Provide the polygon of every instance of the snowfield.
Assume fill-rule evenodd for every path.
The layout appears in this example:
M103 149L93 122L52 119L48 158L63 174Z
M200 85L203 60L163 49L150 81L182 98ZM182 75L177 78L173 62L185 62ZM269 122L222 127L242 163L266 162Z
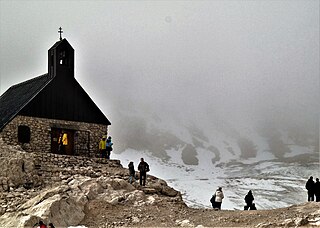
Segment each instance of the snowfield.
M166 180L168 184L181 192L184 200L189 207L202 207L207 208L212 206L209 201L216 188L220 186L223 188L225 196L222 207L224 209L237 209L242 210L244 205L244 197L249 190L253 191L257 208L262 209L268 209L279 208L301 203L306 202L306 191L304 187L309 176L319 176L319 162L317 161L311 164L303 165L295 162L293 163L280 162L268 160L257 162L252 161L247 164L240 161L232 161L218 165L212 163L211 160L214 155L209 151L201 150L197 157L199 161L199 165L188 165L184 164L181 158L181 150L176 151L172 150L166 153L171 157L167 162L153 156L148 152L143 152L129 149L120 154L112 153L112 159L119 159L124 167L127 167L129 161L133 161L136 170L141 156L148 162L151 168L150 174Z

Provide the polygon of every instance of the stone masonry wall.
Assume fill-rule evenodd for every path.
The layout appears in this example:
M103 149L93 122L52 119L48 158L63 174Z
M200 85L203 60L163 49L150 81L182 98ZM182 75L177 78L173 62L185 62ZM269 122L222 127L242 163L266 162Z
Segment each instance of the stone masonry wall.
M0 132L0 136L6 144L11 145L20 145L25 151L30 152L42 152L47 153L51 152L51 128L57 126L62 126L62 128L76 130L80 132L88 132L90 136L89 137L89 153L83 154L79 154L83 156L94 157L98 157L99 155L98 145L102 135L107 134L108 128L106 125L97 124L80 122L59 120L40 118L31 117L23 116L16 116L11 122L7 124L5 128ZM18 127L23 125L29 127L31 132L30 143L18 143Z
M33 153L34 158L35 168L38 174L43 181L46 186L52 183L59 182L63 180L68 178L73 175L80 175L92 177L97 177L101 176L101 167L105 165L109 167L122 167L119 160L109 160L102 158L91 158L79 156L59 155L55 154Z
M0 172L0 192L4 191L9 192L14 189L19 188L23 188L23 190L30 188L41 186L47 186L61 181L77 174L80 175L92 177L97 177L101 175L101 166L114 167L122 167L119 160L109 160L102 158L91 158L79 156L61 155L49 153L34 152L26 152L19 146L14 146L6 145L1 138L0 140L0 163L1 167Z

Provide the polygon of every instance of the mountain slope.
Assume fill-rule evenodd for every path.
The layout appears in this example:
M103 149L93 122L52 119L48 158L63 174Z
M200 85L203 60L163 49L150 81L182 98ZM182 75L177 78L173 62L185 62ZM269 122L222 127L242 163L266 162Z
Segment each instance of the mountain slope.
M262 209L269 209L287 206L297 203L305 202L306 198L305 182L311 175L320 177L318 143L316 139L317 132L308 134L294 130L290 131L270 126L263 128L248 128L237 129L224 122L201 124L201 120L197 125L181 120L162 121L159 117L151 116L142 118L137 115L133 118L128 116L123 123L131 123L124 126L120 124L116 129L123 129L122 132L114 131L115 147L113 156L125 162L133 161L137 163L142 156L151 163L152 169L151 173L162 178L183 193L184 199L189 206L202 207L210 207L209 199L218 186L222 186L227 196L223 204L226 209L242 209L244 203L243 198L249 190L253 190L256 197L256 205Z

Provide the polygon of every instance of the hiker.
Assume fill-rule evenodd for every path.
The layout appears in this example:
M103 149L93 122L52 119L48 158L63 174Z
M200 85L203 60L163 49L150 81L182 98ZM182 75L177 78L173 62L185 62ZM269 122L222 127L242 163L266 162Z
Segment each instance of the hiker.
M146 173L150 171L149 166L144 160L142 157L141 160L138 166L138 170L140 171L140 184L141 186L145 186L146 180Z
M222 187L219 187L216 191L214 195L215 196L214 207L215 209L220 210L221 210L222 199L224 198L224 195L222 191Z
M131 163L130 161L128 165L129 169L129 183L131 184L133 179L134 183L135 181L135 171L133 162L131 160Z
M316 202L320 202L320 185L319 178L316 178L316 181L314 185L315 194L316 198Z
M110 155L112 150L113 150L112 145L113 147L113 144L111 140L112 140L111 136L109 136L106 142L106 155L107 159L110 159Z
M305 188L306 186L306 188L308 191L308 201L314 201L315 185L314 180L313 182L313 178L311 175L307 182Z
M104 135L99 143L99 150L102 158L106 158L107 153L106 152L106 136Z
M60 134L58 141L59 149L59 153L61 154L65 154L66 150L66 146L68 145L68 141L67 132L66 134L63 130Z
M254 202L253 204L254 199L251 189L247 194L244 199L245 199L246 206L245 204L244 209L245 210L256 210L255 206Z
M37 227L42 228L47 228L47 226L43 223L44 222L40 220L38 224L39 226Z

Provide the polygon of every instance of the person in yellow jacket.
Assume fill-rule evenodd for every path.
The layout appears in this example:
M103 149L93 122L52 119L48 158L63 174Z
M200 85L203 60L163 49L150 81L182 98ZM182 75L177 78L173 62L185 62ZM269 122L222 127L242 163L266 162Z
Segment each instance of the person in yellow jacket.
M68 140L67 133L63 132L61 134L60 132L59 141L58 139L59 149L60 153L64 154L65 152L65 148L68 144Z
M107 155L106 150L106 136L103 136L99 144L99 150L101 154L102 159L103 158L106 158Z

